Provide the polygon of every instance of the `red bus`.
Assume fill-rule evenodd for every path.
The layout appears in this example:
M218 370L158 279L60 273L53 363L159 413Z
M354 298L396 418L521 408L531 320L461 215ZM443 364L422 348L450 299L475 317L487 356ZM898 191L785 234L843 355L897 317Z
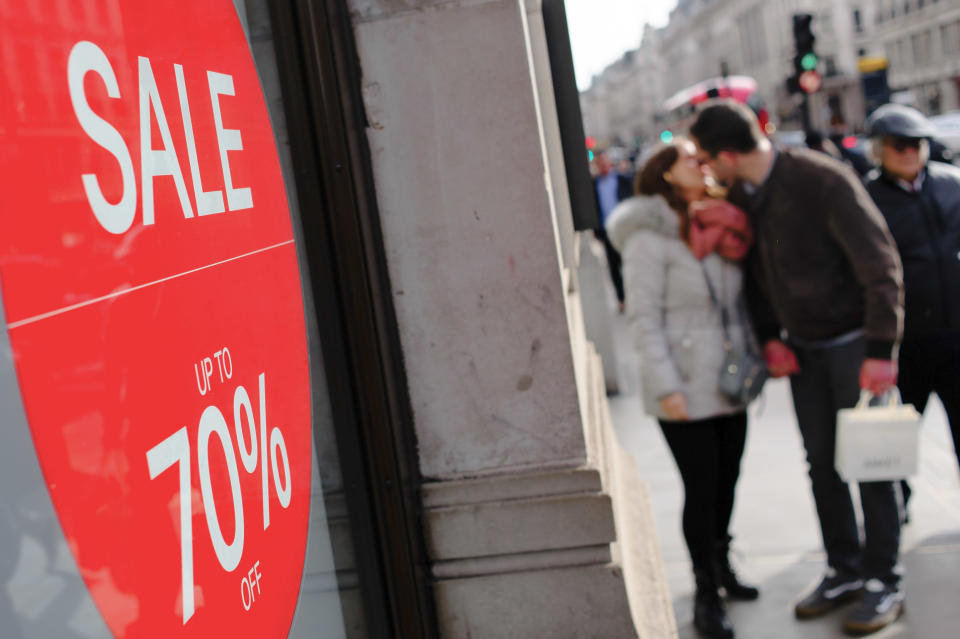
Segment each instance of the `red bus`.
M668 128L683 130L687 127L697 105L711 98L730 98L748 105L756 113L764 131L770 133L769 114L757 92L758 84L751 76L733 75L724 77L715 77L699 82L676 93L663 103L662 110L665 118L664 122Z

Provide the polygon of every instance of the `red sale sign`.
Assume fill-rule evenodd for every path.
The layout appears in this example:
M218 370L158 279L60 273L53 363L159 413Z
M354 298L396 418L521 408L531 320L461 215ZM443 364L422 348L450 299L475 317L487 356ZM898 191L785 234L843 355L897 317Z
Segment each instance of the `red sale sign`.
M4 3L0 23L0 285L21 393L37 453L60 522L81 574L115 637L286 637L299 593L308 527L311 458L309 379L302 297L290 215L268 113L243 30L230 0L127 2L92 0L81 6L60 2L58 11L36 11L32 3Z

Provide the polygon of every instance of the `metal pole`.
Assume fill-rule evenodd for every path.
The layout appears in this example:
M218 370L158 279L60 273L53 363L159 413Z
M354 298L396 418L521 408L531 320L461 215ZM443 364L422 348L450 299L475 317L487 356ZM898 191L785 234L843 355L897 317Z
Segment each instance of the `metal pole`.
M805 132L811 129L810 107L809 102L809 95L804 92L800 107L802 122L802 127Z

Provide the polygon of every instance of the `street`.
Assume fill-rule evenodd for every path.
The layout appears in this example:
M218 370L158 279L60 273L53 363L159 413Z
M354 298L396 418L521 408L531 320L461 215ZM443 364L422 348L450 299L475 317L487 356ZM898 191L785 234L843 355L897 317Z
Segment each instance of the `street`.
M751 406L747 441L731 530L734 538L732 563L744 579L762 589L759 601L729 603L728 612L739 639L830 639L844 636L839 627L849 606L820 619L800 622L793 618L793 602L820 579L824 567L815 512L787 381L777 380L768 383L761 398ZM933 397L926 411L922 433L920 471L911 481L910 523L903 528L901 556L905 571L906 611L898 622L871 636L879 638L934 639L959 636L960 610L960 478L942 405ZM635 458L641 478L648 483L653 502L660 544L681 639L697 637L692 621L694 583L681 531L682 490L679 475L656 421L642 412L637 364L624 316L614 314L612 320L618 364L620 394L610 398L611 415L619 440Z

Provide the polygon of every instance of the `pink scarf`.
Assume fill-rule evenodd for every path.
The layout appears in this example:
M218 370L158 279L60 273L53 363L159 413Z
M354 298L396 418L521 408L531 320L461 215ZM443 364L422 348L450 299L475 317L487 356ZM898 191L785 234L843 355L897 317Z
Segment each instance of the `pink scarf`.
M699 260L714 252L727 259L737 261L744 258L753 241L753 233L746 215L742 210L724 200L709 199L693 203L690 208L690 227L688 243L695 257Z

